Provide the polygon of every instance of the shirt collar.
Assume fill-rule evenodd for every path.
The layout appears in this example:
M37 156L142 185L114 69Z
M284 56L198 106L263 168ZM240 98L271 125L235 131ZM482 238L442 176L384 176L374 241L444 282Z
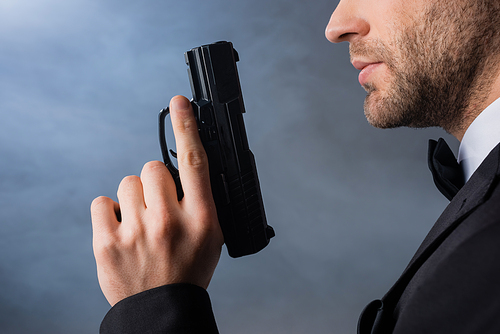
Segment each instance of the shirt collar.
M467 129L460 144L458 155L458 161L464 171L465 181L467 182L474 172L491 151L500 141L500 99L498 99L491 104L480 114L476 118Z

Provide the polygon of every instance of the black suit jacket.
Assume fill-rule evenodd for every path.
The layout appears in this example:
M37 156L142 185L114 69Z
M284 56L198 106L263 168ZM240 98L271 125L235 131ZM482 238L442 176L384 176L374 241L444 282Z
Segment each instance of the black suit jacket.
M157 334L161 333L176 334L196 334L201 333L214 334L218 333L208 294L203 288L188 284L172 284L149 290L127 298L115 304L106 315L100 327L100 333L112 334Z
M429 233L398 281L381 301L372 303L362 314L358 327L358 333L402 333L406 334L419 333L500 333L500 189L498 185L500 170L500 148L498 145L488 156L471 178L451 201Z
M440 236L443 240L420 267L412 278L397 304L393 315L395 322L394 333L500 333L500 189L499 185L500 167L500 148L498 145L488 156L471 178L453 199L436 223L420 247L409 266L418 261Z
M399 280L382 300L371 303L361 316L358 330L360 334L392 333L400 334L447 333L500 333L500 188L498 184L500 173L500 148L498 145L488 156L471 178L453 199L429 233ZM147 291L119 302L106 316L101 326L101 333L218 333L207 293L202 288L186 285L171 285Z

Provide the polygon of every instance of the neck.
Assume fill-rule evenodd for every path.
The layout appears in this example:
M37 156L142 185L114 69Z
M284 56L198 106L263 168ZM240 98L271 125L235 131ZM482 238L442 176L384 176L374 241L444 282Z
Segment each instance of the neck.
M466 131L471 124L483 110L500 97L500 71L496 71L498 74L490 82L490 84L479 84L476 90L478 94L472 98L469 106L464 114L461 124L454 129L449 131L452 135L456 137L461 142Z

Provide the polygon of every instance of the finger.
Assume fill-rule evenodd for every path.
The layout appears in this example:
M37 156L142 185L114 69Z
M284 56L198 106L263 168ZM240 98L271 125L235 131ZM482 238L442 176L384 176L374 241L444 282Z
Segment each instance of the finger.
M93 230L95 235L100 235L109 233L114 231L120 224L119 220L117 216L117 212L119 212L119 204L107 197L102 196L93 200L91 207L91 217Z
M198 133L198 129L191 104L185 97L177 96L171 100L170 105L171 120L176 140L177 156L181 181L186 201L197 203L205 202L212 197L210 185L208 161L207 157Z
M122 221L124 223L129 220L135 220L140 217L140 216L146 207L145 204L144 199L142 182L138 176L126 176L121 182L118 188L117 195L120 205Z
M178 204L175 184L171 175L164 163L159 161L152 161L145 164L141 173L141 179L143 186L144 196L144 200L147 208L164 208L165 206Z

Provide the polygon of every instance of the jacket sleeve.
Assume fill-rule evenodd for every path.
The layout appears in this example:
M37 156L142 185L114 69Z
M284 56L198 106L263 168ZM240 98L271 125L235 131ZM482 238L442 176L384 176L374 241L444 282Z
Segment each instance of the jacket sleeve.
M206 290L198 286L187 284L171 284L151 289L129 297L119 302L111 308L101 323L100 334L114 334L143 333L194 334L198 333L219 334L213 313L209 296Z

